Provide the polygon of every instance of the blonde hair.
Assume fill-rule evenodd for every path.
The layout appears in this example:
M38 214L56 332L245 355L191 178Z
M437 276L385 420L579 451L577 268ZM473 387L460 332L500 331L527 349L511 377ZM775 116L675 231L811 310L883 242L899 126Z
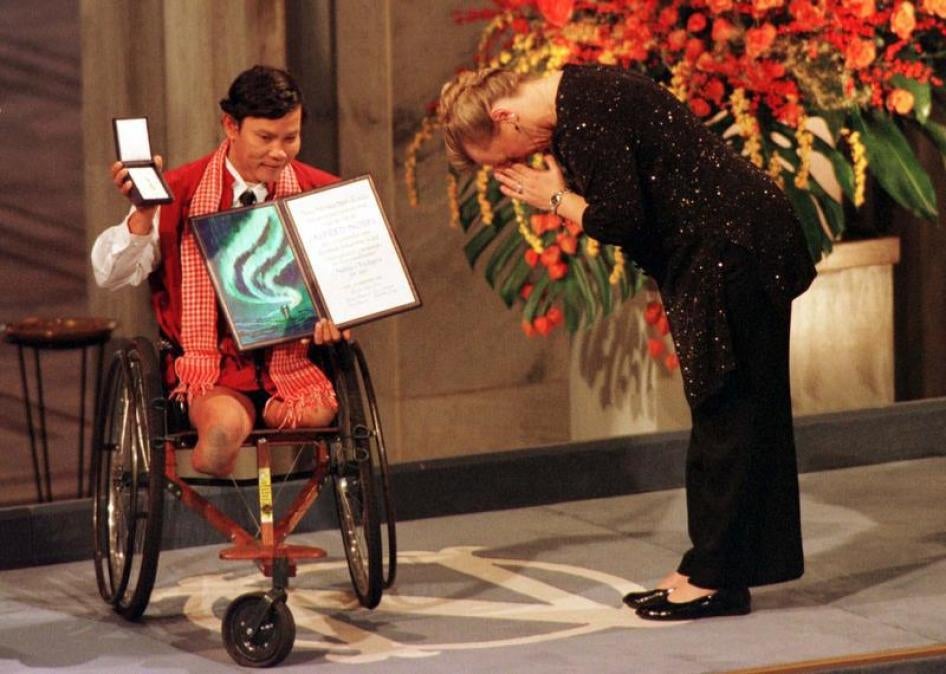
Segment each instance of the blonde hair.
M498 132L490 113L494 103L501 98L513 95L524 79L523 75L503 68L494 67L475 71L464 71L442 87L438 108L438 120L442 129L448 160L457 170L465 170L477 165L466 153L463 143L488 141Z

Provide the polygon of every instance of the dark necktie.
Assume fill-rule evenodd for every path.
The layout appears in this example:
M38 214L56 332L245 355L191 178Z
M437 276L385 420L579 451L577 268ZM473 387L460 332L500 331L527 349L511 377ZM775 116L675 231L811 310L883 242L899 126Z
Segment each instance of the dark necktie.
M238 197L238 201L244 206L250 206L256 203L257 199L255 192L249 189L247 189Z

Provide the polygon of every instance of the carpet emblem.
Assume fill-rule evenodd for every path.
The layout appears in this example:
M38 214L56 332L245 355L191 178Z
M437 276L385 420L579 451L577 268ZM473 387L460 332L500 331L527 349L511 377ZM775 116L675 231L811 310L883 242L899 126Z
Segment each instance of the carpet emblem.
M301 564L290 584L288 605L298 626L294 650L322 651L328 661L356 664L396 658L422 658L448 651L509 647L562 639L610 629L659 627L667 624L642 621L620 602L624 593L643 589L639 585L604 572L568 564L487 556L482 547L447 547L435 552L411 551L399 553L399 579L393 588L386 591L379 606L372 611L361 608L351 590L338 581L326 588L326 581L348 571L344 561ZM224 572L185 578L172 587L155 588L148 616L162 611L161 603L180 606L176 599L184 598L183 613L189 622L219 634L221 617L226 605L242 593L269 589L269 581L258 573L243 575ZM422 585L424 576L448 573L461 583L431 583L431 588L447 589L438 596L428 590L413 594L410 587Z

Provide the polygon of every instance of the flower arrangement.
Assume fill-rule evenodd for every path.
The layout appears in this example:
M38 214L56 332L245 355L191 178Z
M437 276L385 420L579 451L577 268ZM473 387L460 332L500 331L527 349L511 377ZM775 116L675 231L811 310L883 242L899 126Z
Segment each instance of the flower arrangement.
M769 173L789 197L804 227L812 257L817 261L845 231L845 201L856 207L864 203L868 175L900 205L922 218L938 217L934 189L903 131L919 131L946 156L946 127L932 120L933 105L946 94L946 0L494 0L491 7L455 14L456 21L486 23L474 58L476 67L500 65L528 74L542 74L572 62L614 64L644 72L665 86L752 163ZM525 333L545 334L563 321L571 331L609 313L614 305L644 287L645 278L615 247L600 245L571 223L504 198L486 168L463 182L452 172L448 180L452 222L469 235L464 251L472 266L489 250L483 273L510 308L520 302ZM667 333L659 302L648 302L644 317L653 330L649 351L672 368L675 364L660 341ZM417 149L436 130L436 117L431 112L408 149L406 178L411 198L417 200L413 170Z

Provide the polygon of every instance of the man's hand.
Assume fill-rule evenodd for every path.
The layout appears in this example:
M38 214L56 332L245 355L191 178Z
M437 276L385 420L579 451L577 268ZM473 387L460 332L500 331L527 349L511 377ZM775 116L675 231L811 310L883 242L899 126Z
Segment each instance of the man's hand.
M347 341L350 340L352 330L348 329L341 331L337 328L333 322L327 319L320 319L316 324L314 329L313 338L315 344L319 345L339 342L343 339Z
M146 235L151 233L154 216L158 206L135 208L135 211L128 217L128 226L131 233L139 235ZM133 186L128 173L122 162L118 161L111 166L111 172L112 180L118 190L127 198ZM153 159L159 171L163 168L163 158L159 155L155 155Z

